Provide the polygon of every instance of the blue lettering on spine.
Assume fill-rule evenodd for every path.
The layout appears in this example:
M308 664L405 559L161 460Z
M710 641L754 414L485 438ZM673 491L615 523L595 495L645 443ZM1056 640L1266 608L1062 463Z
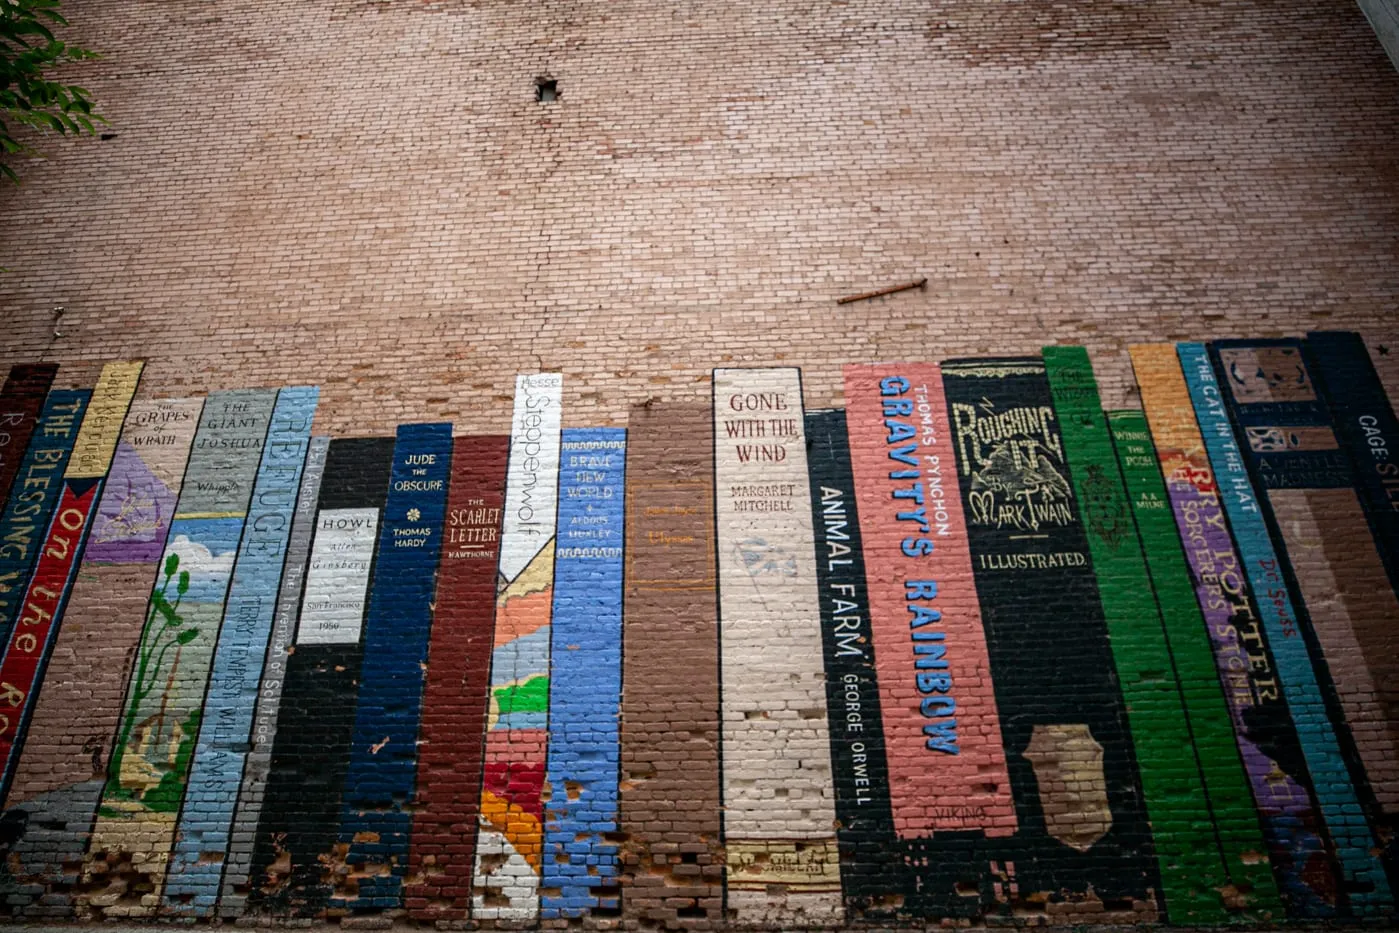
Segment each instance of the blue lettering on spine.
M955 718L955 698L939 695L949 693L952 685L950 674L927 674L932 670L947 670L945 634L932 626L942 620L942 612L929 604L937 597L937 583L933 580L911 580L905 582L905 602L910 615L910 630L917 687L922 696L918 712L928 721L923 728L927 749L950 755L960 755ZM896 512L896 521L911 523L922 534L910 534L902 539L900 549L905 556L912 558L927 556L935 551L935 542L927 536L931 530L925 507L925 492L917 443L896 445L916 436L915 428L896 417L913 415L913 399L902 398L912 387L907 377L885 377L880 384L889 461L915 469L893 468L888 474L891 481L911 481L890 490L890 497L902 510Z

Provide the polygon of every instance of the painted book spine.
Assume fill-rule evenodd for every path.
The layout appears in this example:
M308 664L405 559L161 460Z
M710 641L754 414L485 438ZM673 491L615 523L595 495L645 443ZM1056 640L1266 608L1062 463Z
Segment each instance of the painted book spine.
M316 517L316 509L330 441L329 437L311 437L297 496L281 582L278 589L275 613L252 722L252 733L230 831L228 852L221 884L218 913L227 920L241 916L247 904L247 892L258 827L271 766L271 757L290 651L294 639Z
M720 698L716 585L712 419L709 405L662 402L632 407L628 420L623 639L622 753L619 828L625 840L622 847L623 919L679 925L690 918L716 924L723 921L723 869L725 862L720 823ZM652 684L676 683L673 691L657 696ZM674 679L676 669L687 672L682 681Z
M1135 756L1079 506L1073 492L1060 424L1041 359L954 360L942 365L954 454L969 533L974 574L989 645L992 672L1021 833L1002 858L1014 862L1019 891L1063 890L1080 899L1089 896L1131 902L1136 917L1154 915L1157 878Z
M37 423L44 401L58 370L57 364L21 364L11 368L0 394L0 503L7 502L23 456L27 448Z
M720 659L722 684L724 831L727 860L727 909L740 923L839 923L843 918L824 678L823 652L800 377L797 369L716 369L713 374L716 520L719 540Z
M361 634L370 583L374 574L375 545L389 481L394 445L393 438L333 439L328 448L293 649L287 660L267 782L253 855L248 902L251 909L305 918L321 915L330 899L331 886L325 879L325 866L334 853L350 752L363 654Z
M546 780L551 793L545 809L541 910L542 918L600 916L619 910L617 844L609 838L617 826L622 628L622 594L626 433L622 428L565 429L562 434L559 510L553 610L548 754Z
M495 624L495 593L509 436L459 437L454 442L445 527L424 692L417 773L417 809L413 821L409 875L420 880L405 885L405 905L415 920L464 922L469 915L483 768L483 747L491 653Z
M562 386L561 374L549 373L517 376L502 533L494 645L492 655L484 775L473 887L473 918L531 921L538 917L543 850L543 796L546 761L552 606L557 509Z
M332 906L385 909L400 906L403 878L408 862L417 762L417 741L435 587L445 516L452 447L451 424L405 424L398 428L389 491L378 544L378 564L365 624L365 650L340 829L340 844L347 849L348 881L332 901Z
M12 493L0 518L0 586L0 643L7 642L19 613L31 574L43 543L43 538L63 489L63 477L91 396L91 390L57 389L48 394L24 455L18 466Z
M875 643L872 636L862 533L844 411L832 410L806 413L813 528L815 540L827 698L842 888L847 907L874 916L892 916L889 908L903 896L909 874L896 849Z
M977 831L988 837L1012 836L1017 823L983 623L972 572L966 525L955 481L955 466L940 372L933 364L885 364L845 367L853 466L867 560L871 618L890 771L890 795L896 834L902 839L931 837L940 832Z

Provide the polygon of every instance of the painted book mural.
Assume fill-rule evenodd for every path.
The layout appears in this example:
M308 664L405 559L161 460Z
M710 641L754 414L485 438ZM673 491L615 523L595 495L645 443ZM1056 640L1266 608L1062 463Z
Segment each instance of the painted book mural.
M1043 352L1075 494L1080 504L1119 681L1128 710L1147 811L1155 837L1157 862L1167 914L1177 922L1221 923L1228 915L1227 906L1218 893L1232 884L1224 848L1213 827L1203 768L1194 749L1183 694L1185 689L1176 676L1162 676L1173 668L1170 650L1121 473L1086 350L1074 347L1046 347Z
M1269 635L1262 626L1257 599L1231 534L1224 502L1175 352L1170 345L1133 346L1131 356L1181 541L1185 549L1238 744L1268 846L1271 866L1290 915L1305 917L1330 917L1336 910L1338 891L1334 865L1327 855L1321 816L1312 795L1312 782L1293 715L1281 686Z
M17 760L3 818L15 829L9 835L6 890L24 917L65 916L71 910L79 876L67 866L82 862L105 781L106 766L118 724L128 666L145 620L151 577L163 551L204 401L198 398L134 403L128 413L91 527L41 688L35 700L28 735Z
M149 915L157 909L202 717L204 697L239 544L277 393L270 390L231 391L203 411L205 431L195 438L196 453L218 450L220 455L195 459L184 483L154 587L108 769L108 778L94 828L89 860L126 861L151 884L151 892L124 910L128 916Z
M1234 722L1194 587L1195 575L1188 564L1174 510L1175 495L1167 490L1150 429L1141 411L1125 410L1108 412L1112 441L1124 482L1169 652L1168 661L1185 704L1185 722L1193 755L1175 760L1198 767L1226 882L1208 896L1218 895L1229 912L1247 911L1260 916L1280 916L1281 902L1269 862L1257 856L1267 848L1234 731ZM1201 582L1217 597L1217 582L1202 574ZM1229 654L1235 675L1243 658ZM1189 491L1180 498L1188 502L1209 502L1189 498Z
M1398 420L1358 334L1319 334L1131 348L1143 411L1105 411L1087 350L1059 345L1027 357L849 364L836 374L835 407L808 412L797 368L715 368L706 394L631 404L624 427L571 426L561 373L520 375L508 435L468 435L445 423L402 424L394 437L312 437L320 389L227 389L200 400L139 398L142 363L109 363L92 388L52 388L54 366L14 367L0 394L0 622L0 893L17 921L220 921L660 929L1031 923L1201 925L1395 919L1399 617L1395 557Z
M8 793L34 705L67 604L70 588L91 520L143 368L141 362L107 363L96 385L63 476L62 489L47 536L39 548L35 569L21 603L11 638L0 657L0 684L4 684L5 698L0 704L0 797Z

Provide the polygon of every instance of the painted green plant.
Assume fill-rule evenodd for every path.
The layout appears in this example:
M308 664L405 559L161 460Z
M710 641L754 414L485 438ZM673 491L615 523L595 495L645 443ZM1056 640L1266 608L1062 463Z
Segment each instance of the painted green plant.
M201 710L193 710L181 725L183 732L171 770L164 774L158 786L148 791L142 799L142 803L153 812L175 813L179 810L201 717Z
M190 584L190 573L179 569L179 554L171 553L166 559L163 569L163 581L153 592L148 615L142 635L131 696L109 767L106 795L113 798L130 799L138 793L122 786L120 778L123 760L129 749L129 743L145 699L151 694L159 680L166 655L170 648L186 646L200 634L196 627L184 627L185 619L177 612ZM183 741L177 751L177 759L187 757ZM175 598L172 603L167 597L173 581L175 588ZM186 737L191 742L193 734L186 728Z

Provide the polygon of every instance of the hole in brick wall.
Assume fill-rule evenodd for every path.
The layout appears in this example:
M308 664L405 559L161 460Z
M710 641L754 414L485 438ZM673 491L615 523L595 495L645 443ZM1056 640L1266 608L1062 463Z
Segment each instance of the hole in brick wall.
M1133 902L1129 899L1103 899L1103 908L1108 911L1131 911L1133 908Z
M689 905L676 908L676 917L702 918L707 916L707 912L705 908L693 902Z
M621 915L621 897L620 888L616 885L601 885L594 889L598 902L591 910L592 917L616 917Z
M536 100L539 102L552 102L558 99L559 93L556 80L545 77L538 77L535 82Z
M493 874L506 864L508 860L508 856L498 853L483 853L479 855L480 865L480 874L487 877Z
M692 852L681 853L681 862L684 864L698 864L698 853Z

